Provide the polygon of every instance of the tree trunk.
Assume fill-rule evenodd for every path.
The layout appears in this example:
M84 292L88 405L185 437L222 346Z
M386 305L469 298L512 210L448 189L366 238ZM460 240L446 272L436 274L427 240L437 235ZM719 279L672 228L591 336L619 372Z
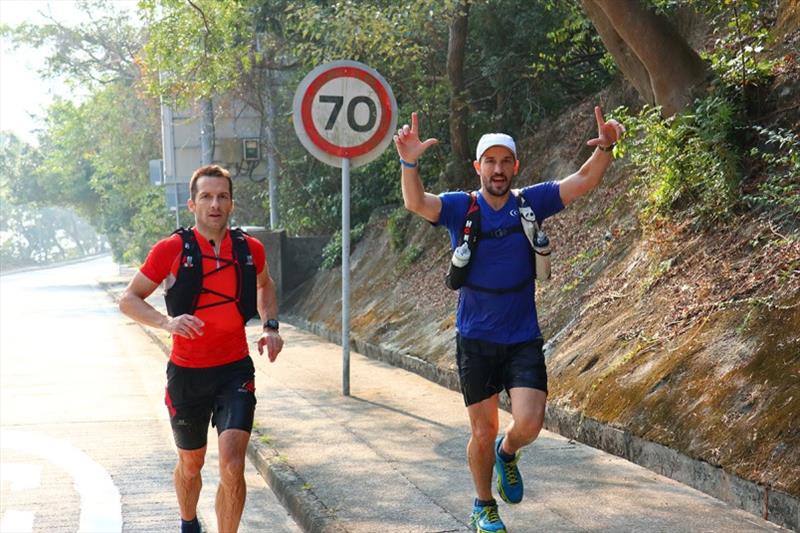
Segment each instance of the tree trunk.
M451 151L451 156L446 168L446 186L467 189L474 185L474 171L472 171L470 154L467 135L467 99L464 89L464 73L463 73L468 24L469 0L459 0L456 4L453 17L449 29L447 64L448 77L451 89L449 124Z
M625 76L634 86L646 102L662 106L662 114L667 117L673 115L691 103L695 89L706 82L708 74L707 66L666 18L648 9L638 0L629 0L623 3L616 0L582 0L584 8L607 47Z

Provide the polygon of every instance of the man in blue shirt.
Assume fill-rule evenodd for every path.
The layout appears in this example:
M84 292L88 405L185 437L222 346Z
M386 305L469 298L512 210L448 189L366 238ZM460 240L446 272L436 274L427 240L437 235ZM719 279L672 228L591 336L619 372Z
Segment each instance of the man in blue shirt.
M496 238L479 237L477 247L470 259L466 282L460 290L456 322L456 355L461 387L471 424L471 437L466 451L477 495L470 520L470 525L480 533L506 532L491 491L492 470L497 471L497 491L506 503L519 503L523 496L523 482L517 466L519 450L536 439L543 425L547 392L547 376L534 299L534 265L530 246L523 232L509 230L520 225L518 203L512 192L513 179L519 171L516 143L509 135L492 132L483 136L478 143L474 167L480 179L477 201L479 207L481 236L492 235ZM438 196L425 192L418 171L418 160L427 149L439 141L432 138L420 141L417 114L412 112L411 122L398 130L394 140L400 159L402 175L401 184L405 208L431 222L448 228L454 249L461 237L471 196L463 192L446 192ZM574 200L598 187L611 161L613 147L625 128L613 119L606 122L599 107L594 107L599 136L586 143L597 148L578 171L559 181L550 181L523 188L520 192L534 211L538 223L557 213ZM511 399L512 422L499 436L498 394L504 388Z

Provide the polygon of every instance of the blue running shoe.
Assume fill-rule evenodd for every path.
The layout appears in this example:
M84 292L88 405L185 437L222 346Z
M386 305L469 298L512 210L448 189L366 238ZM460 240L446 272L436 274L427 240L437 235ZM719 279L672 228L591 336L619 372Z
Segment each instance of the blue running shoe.
M507 533L505 526L499 516L497 504L482 506L474 505L470 521L470 527L478 533Z
M497 475L497 489L500 496L506 503L513 504L519 503L523 498L524 487L520 472L517 466L520 456L519 452L516 453L514 459L508 462L504 461L499 454L500 447L502 442L503 436L498 436L495 445L496 458L495 463L495 468Z

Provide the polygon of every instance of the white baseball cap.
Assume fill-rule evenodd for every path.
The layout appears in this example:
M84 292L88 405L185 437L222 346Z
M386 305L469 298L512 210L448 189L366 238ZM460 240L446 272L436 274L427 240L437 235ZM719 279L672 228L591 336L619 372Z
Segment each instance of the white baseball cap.
M514 139L509 135L502 133L489 133L483 135L479 140L476 151L476 160L480 160L485 151L494 146L502 146L509 149L513 154L515 159L517 159L517 153Z

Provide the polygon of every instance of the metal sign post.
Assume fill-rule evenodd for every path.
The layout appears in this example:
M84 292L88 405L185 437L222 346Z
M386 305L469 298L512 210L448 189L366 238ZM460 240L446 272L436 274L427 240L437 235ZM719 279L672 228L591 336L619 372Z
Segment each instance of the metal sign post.
M342 376L343 390L343 395L350 396L350 361L349 344L350 322L350 275L350 172L350 160L343 157L342 162L342 340L342 346L343 372Z
M342 169L342 313L343 395L350 395L350 369L349 344L350 330L350 169L366 164L379 156L390 143L397 123L397 105L390 86L378 72L363 64L352 61L337 61L316 67L300 83L294 95L293 118L295 131L304 147L321 162Z

